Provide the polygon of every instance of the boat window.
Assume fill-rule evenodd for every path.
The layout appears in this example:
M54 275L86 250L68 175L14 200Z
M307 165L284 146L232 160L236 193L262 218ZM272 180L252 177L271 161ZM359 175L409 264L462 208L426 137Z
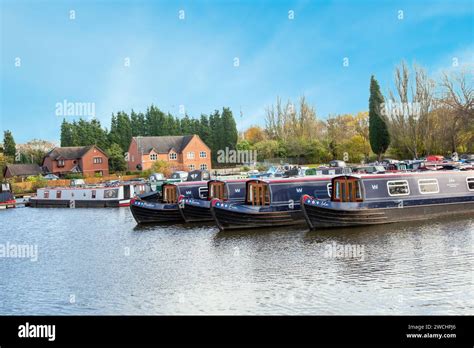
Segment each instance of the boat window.
M407 180L400 180L396 181L389 181L387 182L388 192L390 196L400 196L409 195L410 193L409 185Z
M418 179L419 193L424 194L439 193L439 189L438 180L436 179L420 179L419 181Z
M248 187L248 194L247 201L252 205L269 205L270 203L270 192L267 184L265 183L253 182L255 183L250 183Z
M350 178L342 177L334 179L334 185L335 189L333 191L331 188L331 196L333 201L340 202L358 202L363 201L360 183L360 179L351 177ZM328 184L328 190L330 189Z
M49 198L49 191L44 191L44 197L45 199Z
M474 191L474 177L470 177L466 179L469 192L470 191Z
M59 199L61 198L61 193L62 191L61 190L57 190L56 193L56 198Z
M177 203L177 190L175 185L165 185L163 189L163 202L166 203Z
M92 190L91 196L93 200L94 199L96 198L96 190Z
M206 199L208 196L208 191L207 187L201 187L198 189L199 195L199 197L202 199Z
M328 195L330 198L332 195L332 183L328 183L327 185L327 189Z

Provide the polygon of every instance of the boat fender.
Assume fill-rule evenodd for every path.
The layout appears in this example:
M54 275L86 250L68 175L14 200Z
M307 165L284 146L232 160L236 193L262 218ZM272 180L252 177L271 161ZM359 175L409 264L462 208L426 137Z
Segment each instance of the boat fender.
M213 198L210 203L213 208L216 204L216 203L221 202L221 200L217 198Z
M184 195L180 195L178 198L178 202L179 208L184 209L185 206L184 201L185 196Z

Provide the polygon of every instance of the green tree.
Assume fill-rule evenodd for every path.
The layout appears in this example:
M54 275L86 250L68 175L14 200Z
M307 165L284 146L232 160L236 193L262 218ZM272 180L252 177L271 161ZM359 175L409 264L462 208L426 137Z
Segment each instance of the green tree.
M369 138L372 151L377 154L378 160L380 160L390 144L390 137L386 121L381 112L381 104L384 103L384 99L380 90L380 86L374 76L372 74L370 85L369 112Z
M146 136L147 134L145 120L145 115L142 113L135 113L132 109L130 117L131 129L132 136Z
M126 162L124 158L123 153L121 146L115 143L114 143L106 150L108 157L109 155L109 167L112 172L126 171L127 167Z
M207 116L207 115L202 114L200 118L199 125L199 129L198 134L203 141L209 146L210 146L211 129L210 130L209 120Z
M222 140L222 148L229 147L229 149L235 149L238 139L238 133L235 120L233 116L232 111L228 108L224 107L222 111L221 121L222 125L221 131L223 135Z
M73 137L73 133L71 124L69 123L64 119L61 125L60 141L60 145L61 147L65 147L74 146Z
M15 158L16 152L16 144L12 135L11 131L7 130L4 133L3 145L4 151L5 156L9 156L13 158Z

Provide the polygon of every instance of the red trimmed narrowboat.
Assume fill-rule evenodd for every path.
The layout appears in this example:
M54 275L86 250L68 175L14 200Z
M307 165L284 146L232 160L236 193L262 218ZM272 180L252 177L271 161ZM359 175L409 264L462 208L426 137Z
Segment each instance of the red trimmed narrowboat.
M180 197L179 204L179 208L183 219L187 222L212 221L213 219L210 208L212 199L218 199L227 202L240 203L245 201L245 187L247 179L235 179L233 180L211 180L207 182L208 194L207 199L188 197Z
M391 223L402 221L422 220L431 218L461 214L474 215L474 171L427 171L425 172L399 173L388 174L351 176L338 176L332 179L332 192L330 200L321 200L310 195L302 195L301 200L302 210L310 229L369 225Z
M189 173L187 181L183 182L173 183L166 182L161 186L161 191L151 194L137 197L131 201L130 208L133 216L138 224L151 223L180 223L185 222L179 210L179 203L180 197L207 199L207 183L210 179L210 175L208 171L201 171L197 170Z
M246 190L245 201L241 203L228 202L217 199L211 200L211 213L216 223L220 230L257 228L270 227L279 227L299 224L304 223L304 218L300 206L300 199L301 195L308 194L314 195L321 199L329 199L331 187L331 180L333 176L322 176L313 176L292 178L251 180L246 181Z

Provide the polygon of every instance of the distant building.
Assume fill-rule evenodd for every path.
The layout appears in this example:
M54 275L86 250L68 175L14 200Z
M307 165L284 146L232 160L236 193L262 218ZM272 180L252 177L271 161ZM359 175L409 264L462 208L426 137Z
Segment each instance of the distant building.
M198 135L189 135L187 136L163 136L141 137L133 137L130 144L128 152L128 169L132 171L150 169L153 163L158 160L162 160L168 162L172 170L187 170L187 171L199 169L204 170L211 170L211 150Z
M57 147L50 151L43 159L43 167L47 168L47 172L59 176L63 176L67 174L77 173L87 177L98 175L105 176L109 175L108 157L106 153L95 145L79 147Z
M29 176L36 176L44 173L42 169L38 164L7 164L3 172L3 178L10 178L14 177L25 178Z

